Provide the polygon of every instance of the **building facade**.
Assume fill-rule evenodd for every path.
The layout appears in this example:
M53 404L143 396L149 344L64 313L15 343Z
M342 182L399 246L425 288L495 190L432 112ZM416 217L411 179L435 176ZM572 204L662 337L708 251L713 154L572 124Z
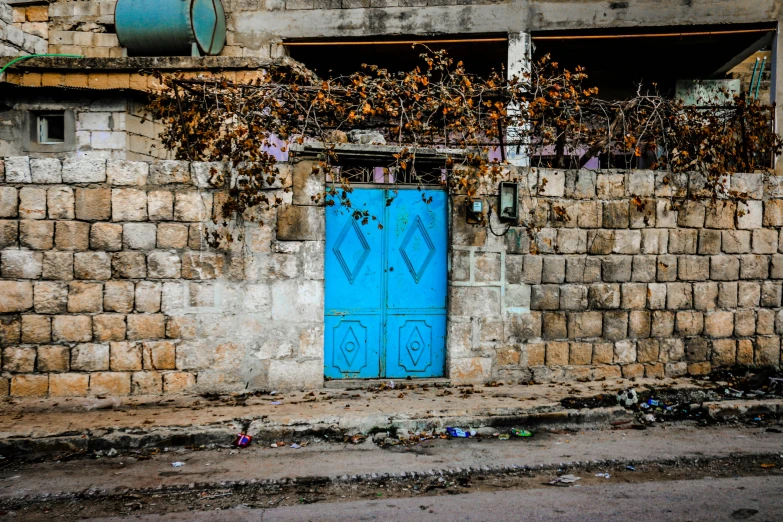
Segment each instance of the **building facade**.
M776 99L778 1L668 1L366 2L291 0L287 2L225 1L228 35L220 56L128 56L117 38L113 1L5 1L0 11L0 65L26 53L75 54L85 58L43 57L17 62L0 77L0 395L29 396L135 395L315 388L332 378L444 378L456 383L598 380L616 377L704 375L717 368L739 365L780 366L783 322L783 185L775 174L736 174L726 184L749 197L741 201L710 202L701 177L640 170L560 170L532 167L521 157L505 174L519 183L519 210L535 218L536 233L494 220L490 228L469 224L463 195L425 186L435 204L420 206L420 191L402 180L366 179L353 196L376 210L385 228L363 227L317 198L330 179L317 168L316 149L301 147L280 164L280 179L273 192L284 204L265 213L263 225L245 223L242 240L216 250L205 242L205 233L219 221L226 187L212 173L231 171L226 165L177 161L158 142L161 125L144 117L145 92L160 87L149 71L253 80L272 61L292 56L317 70L360 58L368 48L397 56L414 41L453 45L455 54L493 53L511 72L523 70L536 51L584 37L602 52L630 40L648 47L681 32L721 46L709 73L736 71L743 87ZM394 148L357 143L341 145L343 155L367 166ZM763 59L760 87L747 77L748 60ZM653 75L679 67L641 63ZM491 205L497 198L496 187L486 186L481 197ZM442 151L422 151L436 161Z

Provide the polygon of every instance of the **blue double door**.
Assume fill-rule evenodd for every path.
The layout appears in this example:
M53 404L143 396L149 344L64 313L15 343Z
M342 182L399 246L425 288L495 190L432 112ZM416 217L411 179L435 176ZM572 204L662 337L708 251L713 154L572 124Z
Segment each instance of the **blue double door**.
M326 209L325 310L325 376L331 378L374 378L439 377L444 375L445 357L447 255L447 196L443 190L356 188L349 194L350 208L338 203ZM363 224L364 217L357 218L357 213L365 214L368 223Z

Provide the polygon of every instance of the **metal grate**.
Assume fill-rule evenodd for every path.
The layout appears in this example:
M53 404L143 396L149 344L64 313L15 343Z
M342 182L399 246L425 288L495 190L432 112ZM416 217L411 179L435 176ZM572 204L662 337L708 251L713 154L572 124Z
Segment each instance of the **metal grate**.
M423 186L442 185L446 183L447 170L443 168L431 167L416 168L412 167L403 169L396 165L388 167L347 163L333 168L331 173L326 180L332 182L342 180L354 184L382 184Z

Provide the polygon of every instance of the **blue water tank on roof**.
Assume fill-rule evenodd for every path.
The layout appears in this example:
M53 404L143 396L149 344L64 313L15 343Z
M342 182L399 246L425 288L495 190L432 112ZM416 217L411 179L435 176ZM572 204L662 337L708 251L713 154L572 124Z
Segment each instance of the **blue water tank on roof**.
M226 37L226 21L224 9L220 0L118 0L115 10L115 27L120 44L127 49L130 55L143 56L191 55L195 44L200 55L217 55L224 48Z

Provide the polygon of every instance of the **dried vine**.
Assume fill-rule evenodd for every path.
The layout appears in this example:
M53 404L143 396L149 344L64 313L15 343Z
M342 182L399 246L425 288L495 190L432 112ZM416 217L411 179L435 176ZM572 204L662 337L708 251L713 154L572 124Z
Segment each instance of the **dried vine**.
M386 143L400 147L390 168L401 169L416 176L416 154L422 147L448 147L462 149L465 153L444 160L444 182L450 190L470 195L480 192L482 184L509 175L505 154L497 154L498 146L524 151L533 167L580 168L596 157L611 158L629 168L644 162L648 168L673 172L700 171L712 198L742 196L726 192L726 177L733 173L767 169L781 152L782 141L772 128L773 108L741 95L733 96L724 93L695 107L640 88L632 99L615 101L599 99L597 89L586 85L587 75L583 69L565 70L547 56L534 63L530 72L507 80L502 69L484 78L469 74L460 62L455 64L444 51L422 53L422 65L409 72L393 72L373 65L348 76L322 79L292 61L268 67L264 76L248 84L219 79L161 78L167 89L151 95L150 114L164 123L163 144L181 159L228 162L233 169L222 211L227 220L259 219L252 211L280 205L277 160L271 150L315 140L326 144L320 166L335 177L323 195L327 204L350 205L351 184L333 168L339 161L336 142L344 141L344 133L358 129L380 132ZM370 216L354 209L354 217L368 223ZM533 228L534 216L524 218L520 225Z

